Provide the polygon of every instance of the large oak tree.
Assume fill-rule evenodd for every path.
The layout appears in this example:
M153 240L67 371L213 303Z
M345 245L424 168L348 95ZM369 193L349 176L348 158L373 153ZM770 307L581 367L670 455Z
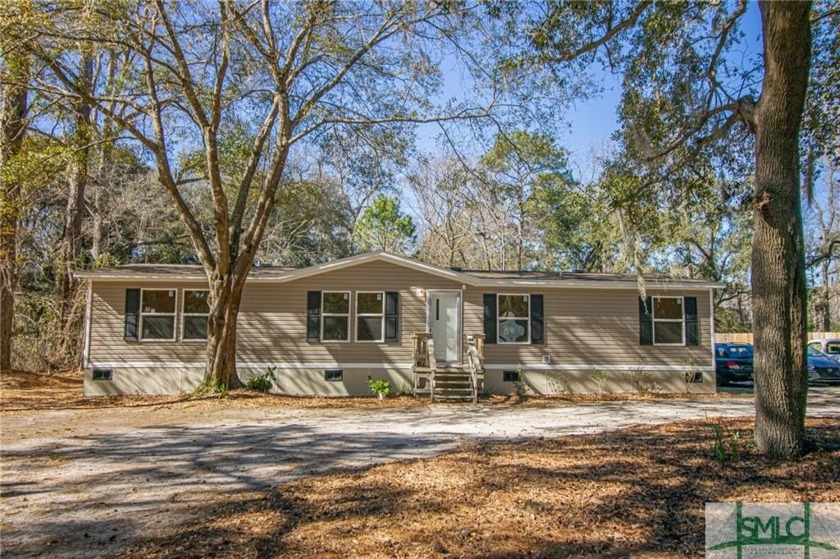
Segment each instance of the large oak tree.
M190 238L210 286L206 369L208 380L217 385L236 386L236 326L242 291L284 181L291 150L297 144L312 142L341 126L358 135L376 125L476 117L483 110L450 106L446 114L431 115L430 94L439 84L437 67L428 47L440 33L462 24L462 13L452 11L447 3L421 2L339 3L319 0L291 2L220 0L214 4L149 0L133 3L43 3L44 19L36 38L25 45L49 70L34 86L43 94L100 112L145 149ZM78 53L96 51L105 65L110 52L116 57L118 88L85 87ZM207 189L212 207L212 220L203 221L188 192L197 188ZM249 148L231 164L225 154L230 141L240 142L246 136Z
M788 458L803 453L807 387L806 354L806 304L802 214L800 199L800 132L809 76L812 10L809 2L759 1L763 53L757 63L733 53L743 46L743 27L748 8L746 0L727 2L600 2L584 3L549 1L526 17L539 64L579 68L597 60L623 75L624 87L621 112L624 140L634 158L650 166L679 165L678 159L722 143L734 151L754 145L752 285L755 344L756 410L756 442L760 451Z

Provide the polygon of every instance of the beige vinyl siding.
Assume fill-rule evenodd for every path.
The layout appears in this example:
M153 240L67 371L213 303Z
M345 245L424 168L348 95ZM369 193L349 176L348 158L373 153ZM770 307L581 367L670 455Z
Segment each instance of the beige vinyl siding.
M483 294L488 293L530 293L543 295L545 344L486 344L485 359L486 364L525 365L541 364L543 355L550 355L551 365L626 365L633 364L681 366L690 361L704 365L712 365L709 291L667 291L649 290L647 296L697 296L700 333L700 346L641 346L639 340L638 291L629 289L570 289L564 288L518 289L500 288L495 291L482 288L466 290L465 333L483 332Z
M425 289L460 289L460 284L441 278L385 262L371 262L282 284L259 284L247 286L242 301L238 337L239 362L262 362L280 359L286 363L381 363L385 365L405 365L411 363L412 339L414 332L426 332L426 314ZM400 343L356 342L356 291L396 291L400 293L399 324ZM350 291L351 308L349 342L324 341L309 343L306 338L307 291Z
M138 362L163 364L177 362L193 363L203 362L205 354L205 344L199 341L180 342L182 317L180 311L182 293L178 293L177 310L175 324L177 334L176 341L151 340L147 341L129 342L124 341L125 301L126 289L134 288L155 289L207 289L207 283L190 283L138 282L132 283L95 281L93 284L89 350L91 363L123 363Z
M384 365L408 365L411 361L413 333L426 331L425 289L460 289L461 285L455 282L385 262L371 262L286 283L248 283L244 289L240 310L237 335L237 362L242 363L380 363ZM205 343L193 341L180 341L181 315L177 317L178 342L156 341L124 342L125 290L129 288L155 288L206 289L206 284L147 282L122 283L95 281L93 285L93 299L90 352L90 363L199 363L204 361ZM400 292L400 343L355 342L355 292L374 290ZM309 343L306 339L307 291L351 291L350 342L327 342Z
M426 289L461 289L461 284L385 262L372 262L287 283L249 283L244 290L239 318L237 359L241 363L375 363L403 366L411 361L411 339L414 333L427 331L425 293ZM483 293L538 293L544 295L545 345L487 344L485 358L487 364L541 364L543 355L550 355L551 364L574 364L597 365L622 364L683 365L690 360L707 364L711 363L709 291L650 291L649 295L697 296L700 337L700 346L639 346L638 292L634 290L545 288L539 289L503 288L493 289L467 287L464 297L463 336L483 332ZM96 281L93 285L90 362L201 363L204 359L205 344L199 341L180 341L182 316L176 316L178 341L125 342L123 338L125 290L133 287L187 289L207 288L201 283L135 282L131 284ZM400 343L355 342L355 291L396 291L400 293ZM329 342L307 343L306 338L306 293L312 291L351 291L350 342Z

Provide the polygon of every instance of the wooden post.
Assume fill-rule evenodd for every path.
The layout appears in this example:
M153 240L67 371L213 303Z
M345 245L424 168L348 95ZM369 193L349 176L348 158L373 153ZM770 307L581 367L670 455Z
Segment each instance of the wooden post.
M412 362L415 367L428 367L428 341L429 333L415 333L413 337L413 341Z
M428 366L430 369L429 377L430 391L430 397L432 402L434 402L435 396L435 381L436 359L434 353L434 341L432 337L427 337L427 352Z
M485 338L485 334L473 334L475 341L475 345L480 366L480 369L483 369L485 360L484 356Z

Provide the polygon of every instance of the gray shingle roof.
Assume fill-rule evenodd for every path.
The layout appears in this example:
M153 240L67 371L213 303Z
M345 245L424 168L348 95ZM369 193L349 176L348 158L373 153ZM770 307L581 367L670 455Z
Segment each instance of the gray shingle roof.
M400 256L383 253L369 253L307 268L295 268L268 266L253 267L249 275L251 281L286 281L376 260L381 260L416 269L421 273L431 273L473 285L507 285L574 286L595 287L599 285L615 287L632 287L639 283L639 277L634 274L607 274L579 272L527 271L497 271L450 269L433 266ZM76 277L106 281L138 281L151 280L174 281L206 281L206 275L201 265L147 264L133 264L78 272ZM652 287L677 287L717 288L724 285L710 281L660 274L644 274L643 282Z

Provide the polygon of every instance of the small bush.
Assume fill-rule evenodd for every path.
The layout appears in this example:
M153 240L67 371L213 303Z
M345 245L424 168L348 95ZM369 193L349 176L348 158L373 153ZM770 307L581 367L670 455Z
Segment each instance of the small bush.
M609 380L609 375L606 370L601 369L597 369L593 375L593 378L597 386L598 394L603 395L608 392L607 388Z
M271 389L273 385L272 381L276 381L276 367L270 367L261 375L249 378L245 383L247 388L262 393L268 393Z
M644 394L657 393L662 391L662 388L656 380L652 373L639 369L631 370L629 377L632 384L637 391Z
M409 396L413 395L413 388L412 384L407 381L404 381L400 390L399 393L400 396Z

